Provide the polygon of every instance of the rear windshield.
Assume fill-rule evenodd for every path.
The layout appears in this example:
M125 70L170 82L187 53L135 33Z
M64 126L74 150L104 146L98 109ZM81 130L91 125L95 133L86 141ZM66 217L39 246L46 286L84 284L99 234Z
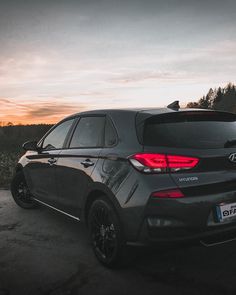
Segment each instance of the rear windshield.
M236 115L217 112L182 112L180 113L173 113L149 117L145 122L143 140L144 145L151 146L158 146L182 148L212 149L236 146Z

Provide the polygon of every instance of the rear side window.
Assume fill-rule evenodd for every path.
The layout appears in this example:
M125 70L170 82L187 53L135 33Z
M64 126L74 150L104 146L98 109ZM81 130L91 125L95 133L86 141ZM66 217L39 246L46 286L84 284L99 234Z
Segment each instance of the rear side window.
M117 142L117 136L116 131L110 119L107 116L105 127L105 145L106 147L110 147L114 146Z
M103 146L104 142L104 133L105 121L105 117L96 117L92 116L94 117L82 117L79 122L76 128L74 133L70 144L70 148L92 148L99 147Z
M146 120L144 127L143 141L144 145L182 148L211 149L229 147L233 145L236 146L236 115L217 112L181 112L179 113L173 113L164 115L154 116Z

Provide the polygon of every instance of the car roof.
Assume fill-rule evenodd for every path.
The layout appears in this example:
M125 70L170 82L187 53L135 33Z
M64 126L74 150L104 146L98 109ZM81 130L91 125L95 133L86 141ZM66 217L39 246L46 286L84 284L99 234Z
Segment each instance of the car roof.
M167 108L128 108L120 109L122 108L116 109L102 109L87 111L76 113L66 118L68 118L78 116L90 115L101 114L114 114L131 113L135 114L140 113L142 113L148 116L153 115L163 114L168 113L178 112L197 111L212 111L214 110L204 109L184 108L175 109L169 108L165 107Z

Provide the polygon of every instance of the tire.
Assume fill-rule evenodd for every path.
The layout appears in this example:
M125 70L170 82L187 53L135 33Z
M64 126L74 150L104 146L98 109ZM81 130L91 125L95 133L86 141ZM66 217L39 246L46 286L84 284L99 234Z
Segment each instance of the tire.
M107 267L114 268L123 265L125 261L126 254L126 250L125 241L120 222L116 212L111 204L105 198L101 197L93 202L90 208L88 216L88 224L91 242L92 242L92 247L95 255L100 262Z
M33 201L32 196L29 190L26 182L25 179L23 171L18 171L14 176L11 183L11 192L14 200L19 207L26 209L32 209L37 207L37 204Z

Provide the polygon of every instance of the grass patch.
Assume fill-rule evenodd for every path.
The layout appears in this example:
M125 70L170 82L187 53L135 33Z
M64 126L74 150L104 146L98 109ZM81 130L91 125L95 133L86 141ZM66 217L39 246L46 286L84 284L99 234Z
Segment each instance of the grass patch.
M20 152L12 151L0 151L0 188L8 188L10 187L10 183L14 172L15 167L21 155L21 153Z

